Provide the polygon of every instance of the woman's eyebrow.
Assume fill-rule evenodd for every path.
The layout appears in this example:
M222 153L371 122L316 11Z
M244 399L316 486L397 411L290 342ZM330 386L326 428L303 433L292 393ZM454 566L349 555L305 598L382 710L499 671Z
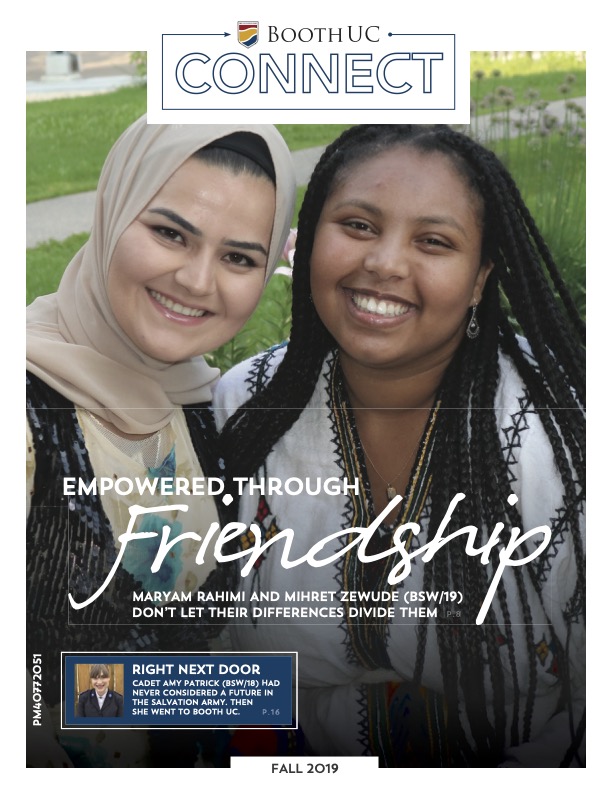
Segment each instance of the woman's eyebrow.
M446 225L455 229L467 237L468 236L466 231L462 224L458 222L455 218L449 215L429 215L427 216L420 216L416 218L416 222L425 224L440 225Z
M260 243L243 241L230 239L224 239L223 241L225 245L251 251L260 252L267 258L268 252Z
M346 207L351 207L360 208L370 212L375 215L379 215L382 213L380 208L366 201L356 198L352 198L340 202L332 206L336 210Z
M173 211L165 208L153 208L146 210L152 213L159 214L174 222L185 230L192 234L200 237L202 236L202 232L185 219Z

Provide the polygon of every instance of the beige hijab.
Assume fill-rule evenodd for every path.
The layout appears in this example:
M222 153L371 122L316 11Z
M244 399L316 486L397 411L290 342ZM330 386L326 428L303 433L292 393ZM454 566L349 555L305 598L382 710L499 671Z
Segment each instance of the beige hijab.
M291 156L280 134L272 125L147 125L144 115L125 131L112 148L103 167L98 187L92 233L89 240L68 265L56 293L39 298L27 308L27 368L77 406L87 409L127 433L142 434L157 431L169 422L174 406L209 400L219 370L209 367L201 356L173 364L163 363L142 353L121 330L110 307L107 292L107 276L114 248L121 235L178 168L196 151L233 132L244 131L259 135L267 144L274 164L276 179L276 207L266 277L270 277L286 241L293 212L295 180Z

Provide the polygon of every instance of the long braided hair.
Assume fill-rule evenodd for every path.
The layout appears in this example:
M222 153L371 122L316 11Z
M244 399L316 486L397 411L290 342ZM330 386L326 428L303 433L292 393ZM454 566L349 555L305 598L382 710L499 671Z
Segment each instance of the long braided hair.
M481 545L486 543L490 527L500 522L507 526L490 558L499 564L499 549L508 542L511 526L523 527L518 509L506 501L513 489L498 432L494 401L500 378L499 352L513 361L548 438L565 491L565 518L553 526L552 547L562 539L573 543L578 573L576 587L566 607L567 647L573 622L584 620L585 571L583 542L579 528L585 487L585 398L584 325L547 247L510 174L494 154L466 136L442 125L361 125L349 129L325 150L313 173L300 212L294 264L292 331L286 354L268 387L252 398L228 420L222 435L229 475L253 476L280 437L292 427L313 394L325 357L336 344L317 315L310 296L310 258L318 222L325 201L350 168L393 147L406 146L419 151L444 153L483 204L483 259L494 262L479 308L480 334L474 341L463 341L446 371L439 393L443 406L471 408L441 410L436 441L432 457L431 515L428 540L432 539L453 496L460 491L471 494L453 513L458 522L479 526ZM509 731L512 746L530 739L536 687L536 643L527 591L540 588L532 564L512 568L524 624L511 625L506 585L501 580L497 594L510 661L513 690L510 724L506 712L507 703L499 644L500 630L490 609L483 625L475 625L476 614L490 583L485 566L452 542L425 567L424 589L464 591L462 628L455 630L443 615L436 617L436 634L449 720L470 763L494 764L502 755ZM573 713L567 652L559 647L560 705L569 711L570 727L565 763L575 759L584 729L584 713ZM529 648L529 675L523 711L518 708L521 688L516 661L516 641L523 640ZM419 628L415 682L421 682L429 631L424 622ZM493 692L492 718L485 708L486 676ZM458 718L461 701L472 733L469 740ZM517 332L528 341L530 356L517 339Z

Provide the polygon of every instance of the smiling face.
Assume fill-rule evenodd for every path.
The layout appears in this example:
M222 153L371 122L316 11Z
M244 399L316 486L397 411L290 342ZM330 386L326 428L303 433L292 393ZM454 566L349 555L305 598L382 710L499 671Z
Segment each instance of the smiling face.
M448 364L464 336L468 308L479 301L491 265L481 266L482 227L480 198L473 193L448 156L398 146L350 168L340 179L327 198L318 223L311 258L311 284L313 301L319 316L339 346L341 356L360 366L397 369L399 373L415 374Z
M121 236L112 255L107 284L109 301L115 317L122 330L142 352L160 361L173 363L214 350L234 336L253 312L263 289L275 207L275 190L270 180L245 173L238 174L191 157L178 169Z
M99 676L91 679L92 685L96 692L101 697L105 695L108 689L109 685L110 678L107 676Z

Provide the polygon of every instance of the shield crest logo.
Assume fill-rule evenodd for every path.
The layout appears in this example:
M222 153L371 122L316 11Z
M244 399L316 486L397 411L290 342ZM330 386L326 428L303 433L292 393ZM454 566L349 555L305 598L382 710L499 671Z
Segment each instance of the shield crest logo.
M258 42L258 22L250 22L239 21L237 24L238 30L237 32L238 42L245 47L249 48Z

